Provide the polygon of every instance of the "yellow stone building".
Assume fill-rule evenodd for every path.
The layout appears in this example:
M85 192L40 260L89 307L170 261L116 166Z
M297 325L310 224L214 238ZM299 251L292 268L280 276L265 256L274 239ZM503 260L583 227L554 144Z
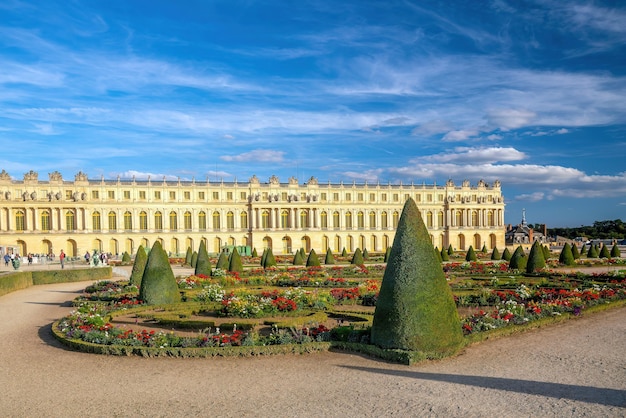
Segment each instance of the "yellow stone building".
M161 180L89 179L82 171L75 175L74 181L65 181L59 172L50 173L47 180L39 180L37 172L29 171L22 180L14 180L4 169L0 175L0 253L17 248L21 254L58 254L61 249L69 256L78 256L95 249L114 254L135 253L140 244L149 249L157 239L168 253L184 255L188 247L197 250L202 240L210 253L216 253L226 246L245 246L261 250L270 246L275 254L287 254L302 248L322 253L328 248L337 253L345 249L350 252L358 248L380 253L393 243L395 230L405 199L412 197L420 209L435 246L459 249L505 247L504 203L499 180L490 185L481 180L475 187L465 180L460 187L449 181L444 185L320 183L313 177L302 185L293 177L283 184L275 175L263 183L255 175L246 182L172 181Z

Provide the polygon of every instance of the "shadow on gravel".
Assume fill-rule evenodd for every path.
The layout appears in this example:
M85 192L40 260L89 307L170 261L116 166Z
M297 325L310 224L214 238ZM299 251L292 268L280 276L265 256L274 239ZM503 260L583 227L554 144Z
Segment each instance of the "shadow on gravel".
M52 324L48 324L39 328L38 333L39 338L46 344L53 347L61 349L65 351L75 351L62 344L53 336L52 331Z
M413 371L392 370L354 366L339 366L346 368L365 372L392 375L417 379L451 383L534 395L598 404L609 406L626 407L626 391L614 389L602 388L526 380L492 377L429 373Z
M62 303L54 302L27 302L25 303L32 304L47 305L52 306L67 307L71 307L73 306L72 301L67 301Z

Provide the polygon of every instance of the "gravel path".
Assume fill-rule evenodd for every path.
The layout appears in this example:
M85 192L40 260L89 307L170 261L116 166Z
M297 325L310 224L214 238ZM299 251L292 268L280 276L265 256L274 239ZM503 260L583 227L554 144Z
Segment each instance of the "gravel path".
M37 286L0 297L0 417L143 417L213 416L228 417L255 416L287 417L302 416L328 417L369 416L495 417L626 417L626 364L623 359L626 342L626 308L614 309L520 335L489 341L470 347L457 357L407 367L340 352L253 358L179 359L163 358L111 357L68 351L50 336L50 323L72 310L68 303L85 287L86 283Z

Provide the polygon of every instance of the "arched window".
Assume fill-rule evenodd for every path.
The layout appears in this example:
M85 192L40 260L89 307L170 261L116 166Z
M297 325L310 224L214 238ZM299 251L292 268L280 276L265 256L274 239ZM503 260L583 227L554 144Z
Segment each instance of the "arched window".
M231 211L230 210L227 214L227 229L230 231L234 230L234 213Z
M171 231L175 231L178 230L177 214L175 211L171 211L169 215L169 228Z
M192 215L190 211L186 211L184 214L184 228L187 232L188 231L192 230Z
M376 228L376 213L373 211L372 210L369 214L369 227L372 228Z
M212 228L215 230L219 230L221 227L221 217L219 212L218 211L214 211L212 215Z
M289 228L289 211L287 210L282 210L280 216L280 220L281 224L280 225L282 229L286 229Z
M48 211L44 211L41 215L41 230L44 231L49 231L51 230L50 221L50 214Z
M490 226L494 226L494 220L493 211L491 210L489 210L487 214L487 225Z
M392 216L393 228L397 228L399 219L399 213L396 211L394 211Z
M437 227L442 228L444 227L444 215L442 211L439 211L438 214L438 222Z
M459 209L458 211L457 209L455 217L456 219L456 226L458 227L463 226L463 218L462 213ZM460 248L463 249L465 248Z
M201 211L198 216L198 220L199 228L201 231L206 231L207 225L206 213L203 211Z
M264 229L269 229L270 227L270 214L268 210L263 210L261 216L261 227Z
M471 220L472 224L470 225L475 226L479 226L479 222L478 213L477 211L472 211L471 217L472 221Z
M128 231L132 230L132 215L130 211L126 211L124 214L124 230Z
M308 211L304 210L303 209L300 213L300 227L303 228L308 228L309 226L309 220Z
M65 215L66 223L66 230L70 231L74 231L76 228L75 219L75 215L73 211L67 211Z
M388 215L386 211L383 211L381 214L381 227L384 228L388 228Z
M324 229L328 229L328 215L326 211L322 211L320 215L321 228ZM327 242L323 247L324 249L328 247L328 246Z
M95 231L100 231L101 229L101 216L100 212L96 211L97 212L93 212L92 217L92 229Z
M246 229L248 228L248 219L247 212L243 211L245 212L241 212L240 217L241 228Z
M357 215L357 226L359 229L363 229L364 227L364 213L361 211L359 211Z
M108 229L111 231L116 231L117 229L117 216L115 212L111 211L108 214Z
M145 231L148 229L148 216L146 212L145 211L141 211L139 215L139 226L140 230Z
M154 226L156 230L162 230L163 228L163 217L161 212L159 211L157 211L154 216Z
M333 212L333 228L338 229L340 228L340 214L338 211L334 211L336 212Z
M432 228L433 226L433 215L431 211L428 211L426 216L427 220L426 225L428 228Z
M352 213L348 211L347 213L346 211L345 218L346 228L352 228Z
M16 231L24 231L25 229L25 217L24 212L20 211L19 210L16 214L15 218L16 224Z

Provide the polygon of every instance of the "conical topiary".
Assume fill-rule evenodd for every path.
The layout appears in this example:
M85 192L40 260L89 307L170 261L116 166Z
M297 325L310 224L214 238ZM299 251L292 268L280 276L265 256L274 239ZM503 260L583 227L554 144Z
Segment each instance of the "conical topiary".
M130 264L132 260L130 255L129 253L125 251L122 256L122 264L124 265L128 265Z
M331 250L330 247L329 247L326 252L324 264L327 265L331 265L335 264L335 260Z
M359 248L357 248L351 260L351 264L354 265L359 265L359 266L364 264L363 254Z
M197 262L198 254L195 250L192 255L191 262L191 267L195 269Z
M467 252L465 259L467 261L477 261L477 256L473 248L473 246L470 246Z
M258 254L256 248L253 248L251 255L251 257L256 257L254 258L258 257Z
M452 244L450 244L447 251L448 251L448 255L450 256L454 254L454 250L453 249Z
M271 248L268 247L267 250L266 256L265 256L263 268L265 269L276 266L277 264Z
M550 250L548 246L544 245L541 247L543 253L544 259L544 261L548 261L551 257L552 255Z
M303 247L301 247L299 251L301 256L303 260L306 258L306 253Z
M600 259L601 258L610 258L611 256L607 246L603 244L599 254Z
M505 248L502 255L502 259L506 261L510 261L512 256L508 248Z
M587 258L598 258L599 254L599 252L596 246L594 245L590 245L590 247L587 252Z
M581 257L587 255L587 248L585 244L583 244L583 245L580 252Z
M441 251L437 248L439 247L435 247L434 249L437 260L441 263L443 262L441 255Z
M229 260L228 271L232 272L239 273L243 272L243 266L242 262L241 257L236 247L234 247Z
M140 245L136 254L134 262L129 280L129 284L135 286L140 287L142 278L144 272L148 257L143 246Z
M264 248L260 261L260 266L263 267L265 266L265 262L267 255L267 248Z
M614 243L611 250L610 254L611 258L619 258L621 257L621 253L619 248L617 245L617 243Z
M535 273L545 268L545 261L543 247L538 241L535 241L530 251L527 262L526 269L526 273L530 274Z
M320 262L318 257L314 249L311 249L306 262L306 266L309 267L313 267L320 266Z
M344 247L341 254L342 257L347 257L348 255L348 253L345 247Z
M575 264L575 260L572 252L572 248L569 243L566 243L563 247L559 256L559 263L562 264L570 266Z
M207 276L211 276L212 269L209 258L204 241L201 241L199 249L194 273L196 276L201 274Z
M185 265L191 265L191 261L193 252L191 248L192 247L188 247L186 252L185 259Z
M296 251L293 258L292 263L294 265L304 265L304 259L303 259L300 251Z
M224 251L223 250L220 254L216 263L216 269L224 270L225 271L229 270L229 258L228 254Z
M509 264L509 268L519 270L525 270L528 260L524 251L520 245L514 252L511 257Z
M399 220L391 252L376 305L371 332L372 343L383 348L390 349L416 350L439 356L455 353L463 344L463 337L457 310L451 290L447 282L441 265L436 258L429 234L414 200L410 197L406 202Z
M488 250L485 244L484 244L481 250L481 253L485 254L489 251Z
M448 253L446 249L442 249L440 253L441 259L443 261L449 261L449 257Z
M501 255L497 247L494 247L492 251L491 258L491 260L499 260L501 259Z
M385 264L388 261L391 249L391 247L387 247L385 252L384 259Z
M362 253L363 257L364 260L368 260L369 258L369 254L366 248L365 247Z
M139 291L139 299L148 305L165 304L180 302L181 298L176 280L167 255L163 249L159 241L156 241L153 246L148 257L141 281L141 285Z
M575 260L579 259L581 256L581 255L576 244L573 244L571 247L572 254Z

